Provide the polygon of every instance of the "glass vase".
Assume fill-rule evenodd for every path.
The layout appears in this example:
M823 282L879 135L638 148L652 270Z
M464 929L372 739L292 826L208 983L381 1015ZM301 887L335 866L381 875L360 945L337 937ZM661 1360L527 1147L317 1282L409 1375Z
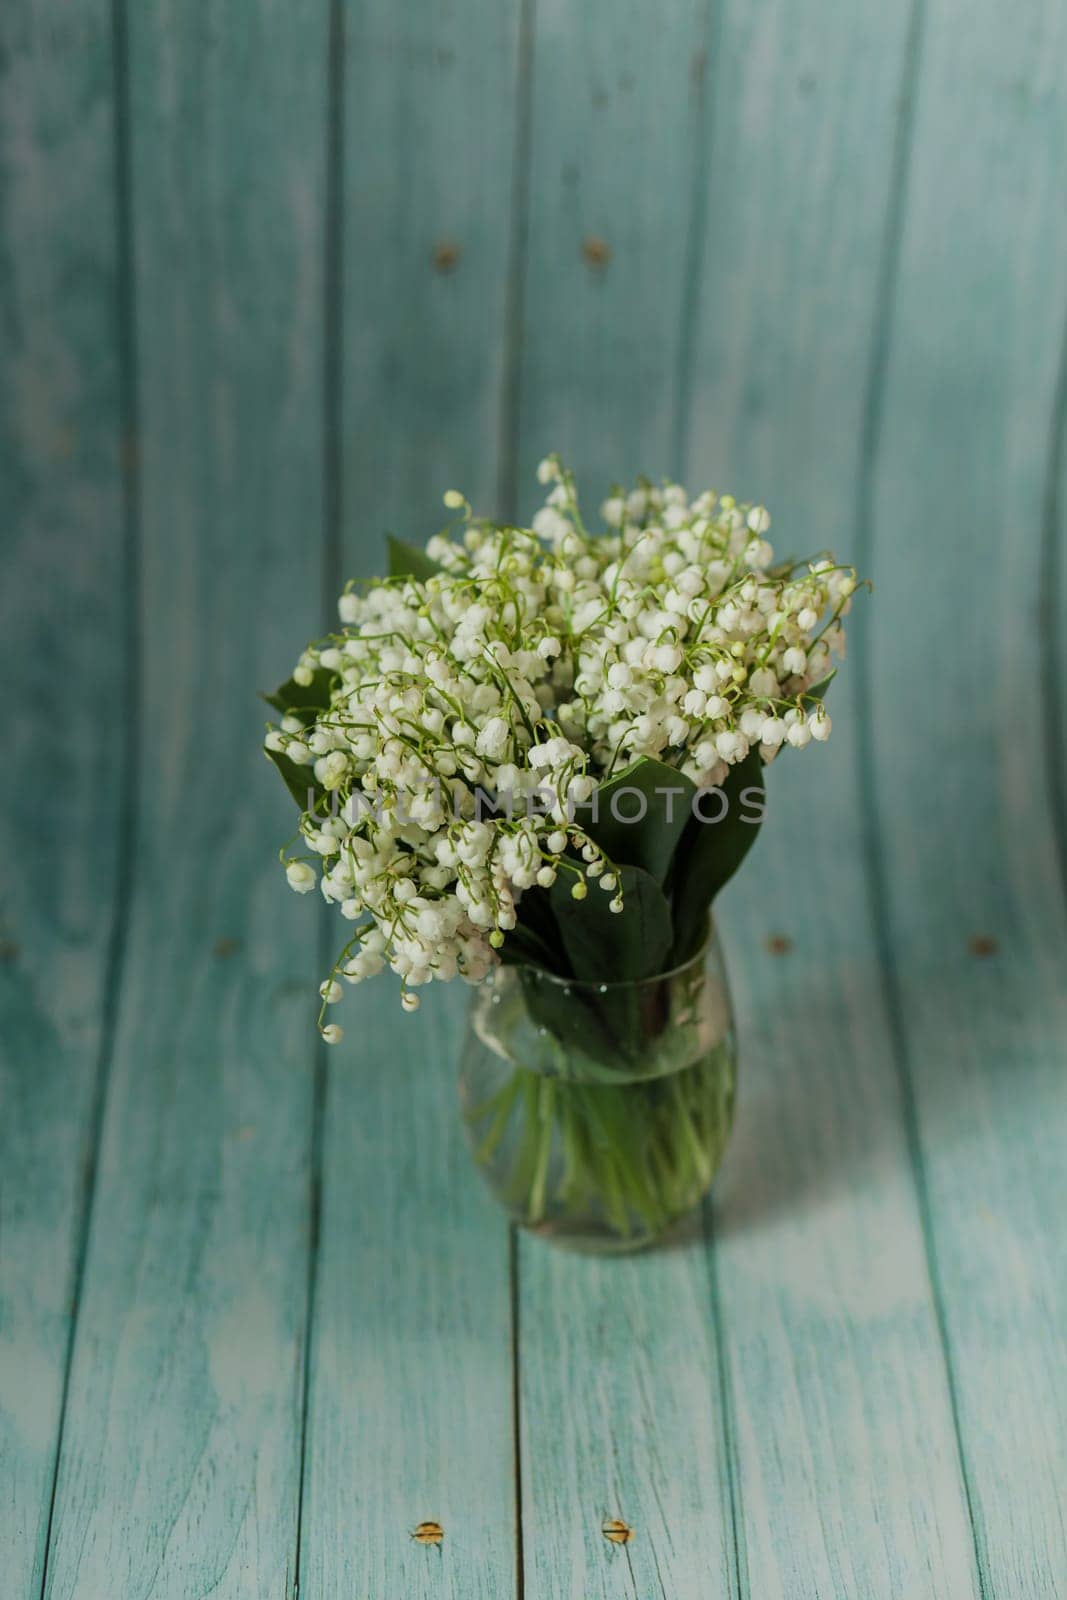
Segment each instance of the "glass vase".
M713 931L699 955L671 972L639 982L590 983L561 978L529 966L500 966L473 992L460 1074L462 1115L474 1161L497 1199L521 1226L572 1248L600 1251L640 1249L662 1238L692 1213L708 1190L721 1161L733 1119L737 1044L722 952Z

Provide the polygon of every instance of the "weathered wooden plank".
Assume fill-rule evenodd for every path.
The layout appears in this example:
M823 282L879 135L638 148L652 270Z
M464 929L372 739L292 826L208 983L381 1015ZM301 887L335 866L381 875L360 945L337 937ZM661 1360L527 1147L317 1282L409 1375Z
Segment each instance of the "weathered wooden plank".
M739 1129L716 1198L716 1260L743 1526L744 1594L828 1596L850 1592L892 1597L915 1584L945 1600L976 1593L972 1543L938 1331L871 933L864 925L856 867L860 842L857 816L829 806L840 827L828 832L827 795L852 790L855 738L845 730L844 696L837 702L836 748L821 758L819 774L775 772L765 837L724 907L739 1011L742 1051Z
M701 157L708 22L706 6L694 2L650 22L639 6L537 7L533 58L532 149L521 373L520 503L528 510L538 490L533 475L538 456L557 448L576 469L591 519L612 480L644 470L662 474L674 467L683 329L692 272L690 218ZM709 1269L699 1238L658 1257L602 1262L569 1256L524 1237L519 1246L521 1456L526 1593L537 1600L554 1595L665 1594L676 1597L734 1592L736 1582L728 1445L720 1408L719 1361ZM605 1518L620 1518L635 1530L631 1543L614 1545L601 1532Z
M686 1597L737 1592L727 1429L721 1411L713 1288L698 1228L696 1238L644 1257L599 1260L566 1254L538 1241L522 1240L519 1271L523 1522L526 1592L537 1600L560 1594L606 1597L628 1593ZM625 1521L633 1537L622 1545L609 1541L602 1530L608 1519Z
M1061 198L1067 103L1061 67L1067 46L1063 6L1031 0L1008 16L994 5L932 0L926 24L907 208L871 483L872 543L878 593L869 660L872 833L884 942L916 1129L985 1593L1020 1600L1057 1593L1067 1569L1062 1490L1067 1462L1067 1168L1067 1090L1063 1070L1067 925L1047 799L1048 709L1041 708L1038 614L1042 590L1041 546L1067 291L1067 220Z
M394 987L381 979L338 1009L349 1039L331 1055L323 1157L323 1215L315 1307L301 1553L301 1588L310 1594L493 1596L513 1592L516 1559L508 1237L505 1220L482 1191L463 1145L454 1083L466 992L431 989L418 1016L402 1015ZM459 485L481 509L492 510L501 465L497 433L505 386L520 8L486 8L467 0L446 8L376 1L344 10L341 486L343 575L381 571L385 528L417 540L441 525L441 490ZM443 1544L423 1546L409 1536L424 1519L443 1525Z
M389 1596L495 1597L513 1592L516 1557L507 1227L477 1177L460 1134L454 1079L467 993L456 986L427 996L417 1017L401 1014L396 987L384 981L348 1002L351 1060L332 1053L323 1150L323 1205L315 1314L300 1587L310 1594L361 1593ZM445 1530L442 1544L420 1545L411 1533L423 1521L435 1521Z
M315 951L314 918L296 916L274 856L287 805L255 744L255 696L314 627L320 593L323 173L326 65L325 24L274 1L238 17L225 6L140 5L130 9L129 76L142 500L143 751L132 922L57 1490L48 1595L256 1596L288 1594L296 1552L303 1338L308 1267Z
M572 7L554 0L537 6L532 63L530 190L525 260L521 352L519 491L524 510L536 502L535 464L548 450L558 450L587 483L594 509L615 478L638 469L657 476L675 469L696 259L693 253L701 222L707 112L705 98L712 25L707 0L685 0L652 23L640 0Z
M109 983L122 927L122 831L127 753L124 688L124 525L120 445L122 420L110 8L17 0L0 15L0 491L4 559L0 598L0 646L5 697L5 776L1 805L5 850L0 931L0 1533L5 1589L17 1596L38 1594L42 1576L88 1172L96 1129L95 1107L108 1047Z
M922 1593L950 1598L976 1593L975 1561L904 1114L894 1067L862 853L863 827L857 756L858 686L847 665L829 699L838 724L829 748L783 759L770 771L766 833L725 902L742 1042L740 1127L716 1200L716 1261L734 1428L746 1593L755 1596ZM907 8L849 9L830 3L725 9L713 88L712 165L687 471L772 506L777 550L797 556L830 544L845 559L858 553L854 526L864 409L907 120L907 85L914 49Z
M442 488L459 486L481 510L493 510L500 462L499 432L506 372L512 232L512 182L519 107L520 4L488 9L469 0L442 8L423 0L400 8L384 0L344 8L343 343L346 370L342 414L346 555L374 563L384 528L409 537L426 537L440 526Z
M1067 678L1067 323L1065 319L1057 386L1052 405L1043 511L1040 606L1042 689L1043 708L1047 719L1047 755L1050 807L1062 881L1067 894L1067 690L1063 687Z

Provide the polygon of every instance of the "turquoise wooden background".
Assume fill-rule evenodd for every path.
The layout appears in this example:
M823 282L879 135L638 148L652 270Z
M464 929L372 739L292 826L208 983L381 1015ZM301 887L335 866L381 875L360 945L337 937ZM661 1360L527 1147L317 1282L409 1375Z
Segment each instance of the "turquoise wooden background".
M0 19L0 485L5 823L0 978L0 1561L11 1600L336 1596L928 1597L1029 1600L1067 1593L1067 1092L1067 580L1065 569L1067 6L1060 0L670 0L655 10L634 0L5 0ZM307 996L322 964L315 910L288 895L274 859L287 803L257 749L256 689L274 682L325 618L343 573L372 569L385 528L416 538L438 525L440 490L457 484L483 509L530 511L535 460L559 447L597 493L614 474L671 472L768 501L783 553L831 544L875 578L876 599L859 607L828 750L774 772L770 826L724 910L744 1047L741 1123L699 1243L630 1263L573 1259L507 1233L461 1150L451 1077L463 995L443 990L409 1019L382 988L349 1001L349 1049L321 1058ZM408 1537L425 1517L445 1527L440 1549ZM633 1524L630 1545L605 1542L604 1516Z

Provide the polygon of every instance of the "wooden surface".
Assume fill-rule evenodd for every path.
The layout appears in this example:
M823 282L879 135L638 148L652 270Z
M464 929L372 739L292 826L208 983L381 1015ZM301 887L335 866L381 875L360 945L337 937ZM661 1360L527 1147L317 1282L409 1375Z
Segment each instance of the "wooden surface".
M679 0L656 15L629 0L323 4L8 0L0 17L0 458L6 729L0 955L0 1551L4 1600L334 1600L426 1597L1041 1600L1067 1594L1067 253L1065 2ZM465 995L443 989L407 1018L388 980L351 995L341 1050L316 1048L313 989L335 929L286 889L275 858L290 814L258 747L256 698L322 624L344 575L374 570L386 528L411 539L435 530L446 486L508 516L532 509L536 459L554 446L600 491L641 468L767 500L783 555L831 545L875 578L875 599L858 603L829 746L774 767L766 835L721 908L743 1043L740 1121L712 1203L689 1241L637 1261L586 1261L512 1235L468 1165L453 1090ZM427 1518L445 1529L437 1547L410 1538ZM635 1529L623 1547L600 1530L614 1516Z

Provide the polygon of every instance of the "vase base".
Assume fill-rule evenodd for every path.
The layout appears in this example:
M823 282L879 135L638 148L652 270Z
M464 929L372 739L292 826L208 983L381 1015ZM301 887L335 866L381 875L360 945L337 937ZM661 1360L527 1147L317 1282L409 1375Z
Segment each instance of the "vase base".
M601 1231L577 1221L570 1223L562 1218L533 1223L519 1217L512 1218L523 1231L559 1249L586 1256L612 1256L635 1255L658 1249L668 1250L682 1248L695 1244L703 1239L703 1199L687 1212L656 1232L623 1235L606 1229Z

